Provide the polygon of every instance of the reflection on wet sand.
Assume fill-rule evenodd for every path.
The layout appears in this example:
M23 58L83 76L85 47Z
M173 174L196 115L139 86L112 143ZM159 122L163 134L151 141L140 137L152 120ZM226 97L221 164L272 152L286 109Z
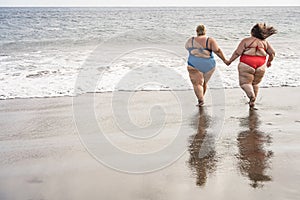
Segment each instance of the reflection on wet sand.
M189 147L190 157L188 161L192 171L196 178L196 185L200 186L204 186L206 182L207 177L209 173L213 173L216 169L216 163L217 161L215 156L216 154L214 144L214 137L210 134L208 130L210 125L210 120L211 122L210 116L206 113L205 108L201 107L199 110L199 117L194 118L199 120L193 124L195 125L198 132L190 137L190 143Z
M242 174L246 176L251 180L251 184L250 184L253 188L262 187L265 182L272 180L270 176L266 174L266 170L270 168L270 159L272 156L273 152L265 150L265 146L271 144L271 136L264 133L259 130L260 121L259 116L255 110L251 110L248 117L241 119L241 126L246 127L248 130L240 132L237 139L238 143L239 153L237 157L239 160L239 168Z

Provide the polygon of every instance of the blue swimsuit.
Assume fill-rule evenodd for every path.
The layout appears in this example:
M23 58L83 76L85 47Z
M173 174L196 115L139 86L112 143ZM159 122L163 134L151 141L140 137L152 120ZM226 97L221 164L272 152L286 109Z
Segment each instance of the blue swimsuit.
M205 73L209 71L215 67L216 63L211 49L208 49L208 42L209 38L207 38L206 43L206 48L200 48L202 49L195 48L193 42L194 44L194 36L192 39L192 47L190 48L188 48L189 54L188 61L188 65L193 67L200 71L200 72ZM203 58L194 56L191 52L191 51L195 49L197 49L201 51L206 50L208 50L210 53L210 57L208 58Z

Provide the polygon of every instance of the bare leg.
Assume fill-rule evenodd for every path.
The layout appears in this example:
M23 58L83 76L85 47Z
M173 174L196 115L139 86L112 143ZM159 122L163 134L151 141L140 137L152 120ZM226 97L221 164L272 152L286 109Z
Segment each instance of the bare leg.
M262 80L262 77L263 79L265 73L266 67L265 65L262 66L256 69L254 76L254 79L252 85L253 83L253 87L256 98L258 93L259 88L259 84Z
M249 103L250 107L254 107L254 103L256 99L256 96L254 90L253 83L255 71L253 68L243 63L239 63L238 67L239 75L239 83L241 88L243 89L250 101Z
M259 87L258 85L253 85L254 93L255 93L255 97L257 97L258 93Z
M204 80L203 73L202 73L196 69L192 67L188 66L187 68L189 73L190 79L193 85L194 91L196 96L197 96L199 104L199 106L201 106L200 104L203 104L204 100L204 87L203 89Z
M207 88L207 84L204 80L203 87L203 97L205 95Z
M207 88L207 84L209 80L213 74L215 70L215 68L212 69L204 74L204 78L203 89L203 94L204 96Z

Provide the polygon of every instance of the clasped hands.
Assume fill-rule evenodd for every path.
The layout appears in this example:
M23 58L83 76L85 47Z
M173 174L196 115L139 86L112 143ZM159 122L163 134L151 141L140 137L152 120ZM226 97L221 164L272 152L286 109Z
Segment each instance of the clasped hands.
M228 66L232 63L232 62L226 59L222 61Z

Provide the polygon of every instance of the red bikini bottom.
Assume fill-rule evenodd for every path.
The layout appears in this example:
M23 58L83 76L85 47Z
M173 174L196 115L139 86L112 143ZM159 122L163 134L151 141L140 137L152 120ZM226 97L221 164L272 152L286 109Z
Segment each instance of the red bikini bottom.
M258 69L256 68L260 67L265 64L266 58L266 56L259 56L247 55L243 54L240 58L240 62L242 62L250 66L255 69Z

